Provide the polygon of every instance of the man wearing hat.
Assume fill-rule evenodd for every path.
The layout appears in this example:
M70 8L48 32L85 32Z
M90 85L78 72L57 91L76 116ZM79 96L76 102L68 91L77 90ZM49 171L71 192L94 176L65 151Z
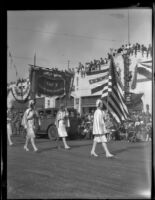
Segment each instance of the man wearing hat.
M27 131L26 140L24 147L24 149L27 151L29 151L28 146L29 139L30 140L33 148L35 152L38 150L35 144L34 137L35 139L35 118L38 118L39 124L40 126L40 121L37 111L35 109L35 102L34 100L30 100L29 103L29 107L25 112L23 117L22 124L26 130Z
M93 144L91 152L91 155L96 157L98 156L95 152L95 150L97 143L102 143L102 145L106 153L106 157L113 157L113 156L109 151L107 147L107 143L106 145L107 139L105 133L106 135L107 131L105 125L104 118L105 120L105 113L102 109L103 107L103 103L101 99L98 99L96 102L96 106L97 108L94 114L93 129L93 133L94 137Z
M67 108L66 110L64 104L60 104L60 108L57 114L56 119L56 125L58 132L59 137L62 138L62 139L64 146L65 149L69 149L71 148L67 145L66 138L68 135L66 130L66 127L70 126L69 125L69 121L68 117L69 113L68 114Z

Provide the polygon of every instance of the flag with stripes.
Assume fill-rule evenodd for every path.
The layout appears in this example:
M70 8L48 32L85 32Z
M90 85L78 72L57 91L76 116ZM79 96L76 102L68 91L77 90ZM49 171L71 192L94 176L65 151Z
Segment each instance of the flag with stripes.
M129 119L129 114L128 109L125 103L124 94L123 95L122 85L120 84L120 80L117 72L115 68L113 57L111 57L109 71L109 76L105 84L104 83L104 88L103 88L101 97L105 106L106 106L108 110L116 121L119 123L128 119Z
M137 68L137 73L138 73L144 76L148 79L151 80L152 78L152 60L148 60L150 61L139 62Z
M100 73L96 74L90 76L89 82L91 91L91 94L96 94L94 95L101 94L101 92L107 83L109 75L109 65L105 65L103 70L100 71Z
M134 72L133 81L132 79L131 88L134 89L135 89L137 85L137 78L139 81L138 77L138 73L140 75L142 75L146 78L145 79L141 79L142 80L152 80L152 60L147 61L139 62L138 62L135 67Z

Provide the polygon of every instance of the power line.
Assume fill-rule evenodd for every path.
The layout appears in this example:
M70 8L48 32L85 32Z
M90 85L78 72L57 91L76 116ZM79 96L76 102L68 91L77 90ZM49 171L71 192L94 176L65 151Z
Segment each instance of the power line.
M65 33L60 33L50 32L38 30L26 28L12 27L8 27L8 29L21 30L25 31L38 32L42 34L50 34L60 37L60 36L75 37L90 39L95 40L101 40L115 42L119 42L122 40L117 40L104 38L100 38L92 36L84 35L80 35Z

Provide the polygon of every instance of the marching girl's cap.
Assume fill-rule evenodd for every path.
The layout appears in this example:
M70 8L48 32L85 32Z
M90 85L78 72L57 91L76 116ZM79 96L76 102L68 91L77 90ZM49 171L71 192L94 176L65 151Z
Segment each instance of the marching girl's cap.
M30 107L35 104L35 101L34 100L30 100L29 103L29 107Z
M96 103L96 107L99 107L100 103L102 103L102 100L101 99L97 99Z
M60 108L63 108L64 106L64 104L62 102L60 105Z

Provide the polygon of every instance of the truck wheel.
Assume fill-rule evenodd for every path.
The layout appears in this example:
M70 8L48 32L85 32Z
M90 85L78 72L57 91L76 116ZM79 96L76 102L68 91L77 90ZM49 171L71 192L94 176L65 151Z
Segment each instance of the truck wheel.
M49 127L47 133L48 131L48 136L50 140L57 140L58 136L57 129L55 126L51 126Z

